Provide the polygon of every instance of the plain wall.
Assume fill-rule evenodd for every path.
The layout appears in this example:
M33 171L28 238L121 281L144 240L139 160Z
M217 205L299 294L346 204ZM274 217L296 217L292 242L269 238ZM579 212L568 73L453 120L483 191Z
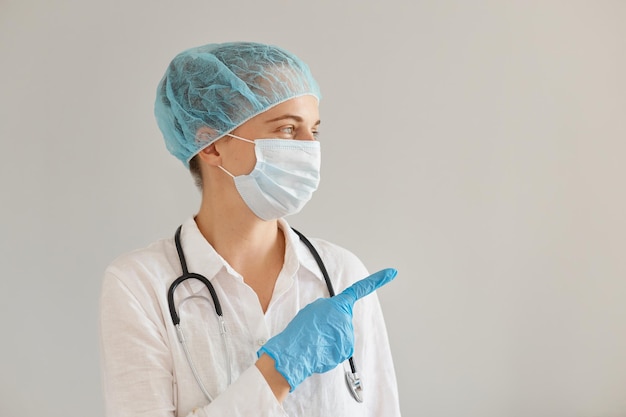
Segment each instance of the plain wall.
M525 417L626 416L626 24L625 1L310 1L85 1L1 0L0 11L1 265L0 416L103 416L99 370L97 316L100 279L107 264L118 255L172 234L179 223L195 213L200 198L185 168L167 153L152 114L155 87L172 57L185 48L213 42L248 40L277 44L292 51L309 63L322 88L323 177L321 187L304 211L288 220L308 235L325 238L353 250L372 271L389 266L399 268L399 278L379 292L388 324L404 416Z

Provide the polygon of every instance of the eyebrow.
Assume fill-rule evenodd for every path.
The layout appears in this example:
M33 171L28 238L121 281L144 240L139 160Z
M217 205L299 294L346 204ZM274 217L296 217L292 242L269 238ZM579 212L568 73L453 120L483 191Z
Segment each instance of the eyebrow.
M265 123L271 123L287 119L291 119L301 123L305 120L301 117L296 115L290 114L285 114L287 115L282 115L278 117L266 121ZM319 120L313 125L319 125L321 122L321 120Z

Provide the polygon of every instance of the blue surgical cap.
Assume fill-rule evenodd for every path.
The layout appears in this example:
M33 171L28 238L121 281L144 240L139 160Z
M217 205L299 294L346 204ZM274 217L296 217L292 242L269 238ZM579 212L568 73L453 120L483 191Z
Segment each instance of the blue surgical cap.
M158 125L163 134L167 149L187 166L192 157L215 141L253 117L287 100L304 95L312 95L320 99L319 87L306 64L290 52L274 46L248 42L234 42L219 44L211 44L186 50L173 59L159 84L155 104L155 114ZM202 135L197 134L202 127Z

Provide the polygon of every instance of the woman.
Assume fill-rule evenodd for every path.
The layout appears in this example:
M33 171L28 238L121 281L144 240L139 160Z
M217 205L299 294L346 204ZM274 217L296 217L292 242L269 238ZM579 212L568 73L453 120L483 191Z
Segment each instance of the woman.
M103 376L106 407L108 416L399 416L395 376L383 318L375 294L358 300L395 277L395 270L388 269L369 276L363 264L351 253L323 240L311 239L324 265L317 263L314 253L282 217L299 211L318 186L320 165L318 87L306 65L292 54L274 46L251 43L230 43L193 48L175 56L159 86L154 112L169 151L190 168L203 195L199 212L184 223L175 238L165 239L115 260L106 270L101 297L101 329ZM327 268L333 287L344 292L332 298L321 268ZM353 355L364 389L350 371L348 360ZM223 316L223 324L213 306L219 303ZM174 325L178 317L184 334ZM212 299L208 286L214 290L217 300Z

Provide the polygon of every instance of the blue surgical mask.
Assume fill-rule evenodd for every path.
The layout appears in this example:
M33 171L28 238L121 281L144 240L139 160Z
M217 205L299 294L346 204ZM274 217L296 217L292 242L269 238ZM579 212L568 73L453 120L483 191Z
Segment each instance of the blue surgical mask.
M256 165L250 174L235 176L221 166L218 166L234 179L236 188L246 204L257 217L267 221L298 213L311 198L313 193L319 186L321 158L320 145L319 141L303 140L275 139L258 139L254 141L229 134L229 136L255 145Z

